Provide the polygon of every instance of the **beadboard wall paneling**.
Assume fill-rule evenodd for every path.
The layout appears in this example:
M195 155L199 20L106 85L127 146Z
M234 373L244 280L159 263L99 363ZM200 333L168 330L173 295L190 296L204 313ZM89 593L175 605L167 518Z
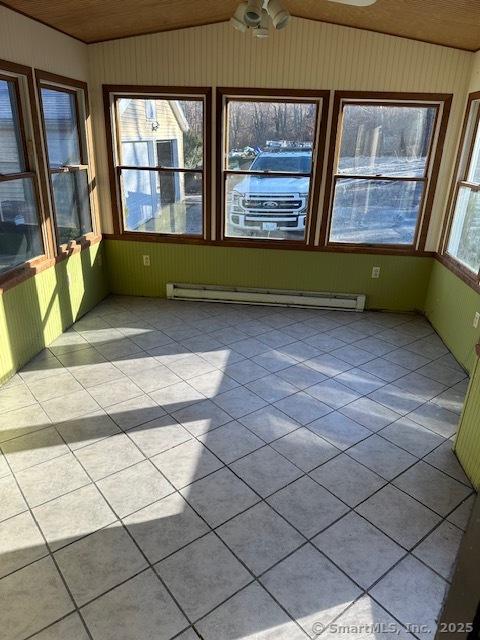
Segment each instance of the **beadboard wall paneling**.
M285 31L272 32L267 40L262 41L236 31L227 23L132 38L90 45L88 51L97 156L99 189L105 231L112 231L101 85L118 83L172 85L243 86L292 88L454 93L454 97L426 249L435 249L439 235L455 149L468 87L474 54L448 48L370 32L294 18Z
M6 60L84 81L88 80L87 46L75 39L65 35L0 5L0 59Z
M434 260L424 308L427 317L453 354L466 370L471 372L476 361L475 350L475 343L480 340L480 329L472 327L475 312L480 310L480 295L446 267L436 260Z
M429 257L396 256L303 251L286 251L265 249L161 243L127 242L108 239L104 241L110 291L119 294L165 297L167 282L177 282L315 291L358 293L367 294L367 308L401 311L422 310L429 282L433 259ZM373 280L370 276L373 265L380 266L382 277ZM148 253L150 257L150 267L143 266L143 254Z
M108 291L103 259L103 244L98 243L67 259L8 290L0 296L0 385L41 350L55 339L77 319L88 311L107 295Z
M466 401L460 422L459 428L455 444L455 451L464 470L476 490L480 491L480 361L477 357L467 394Z

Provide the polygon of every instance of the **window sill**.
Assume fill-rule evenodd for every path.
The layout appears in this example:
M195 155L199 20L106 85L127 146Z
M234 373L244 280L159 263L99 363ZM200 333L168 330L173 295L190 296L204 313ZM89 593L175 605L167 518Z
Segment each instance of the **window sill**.
M101 240L102 236L92 232L68 243L60 245L58 248L58 254L55 260L58 263L79 252L97 243Z
M78 253L91 246L100 242L102 235L89 234L88 235L68 245L63 245L59 250L59 254L54 258L42 256L29 261L5 273L0 275L0 295L13 288L25 281L52 267L76 253Z
M390 244L380 245L337 243L328 243L322 250L339 253L353 253L379 255L398 255L424 257L433 257L436 252L416 249L413 245L394 245Z

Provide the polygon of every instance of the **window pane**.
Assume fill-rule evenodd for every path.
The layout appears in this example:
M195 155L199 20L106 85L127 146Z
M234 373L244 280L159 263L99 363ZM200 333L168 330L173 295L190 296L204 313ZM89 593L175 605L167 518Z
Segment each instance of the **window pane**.
M241 175L231 175L226 176L226 210L225 233L226 237L263 238L276 239L303 240L305 235L305 226L308 213L310 179L306 177L299 177L291 176L285 177Z
M428 156L436 118L436 107L350 105L346 104L343 109L342 133L338 167L338 173L357 175L365 175L415 177L422 177L425 173Z
M121 164L125 166L156 166L198 169L203 167L203 100L177 100L121 98L117 102L117 108L120 143Z
M41 233L38 223L35 194L31 178L0 182L0 273L44 253Z
M362 244L413 244L415 232L424 186L422 181L359 179L342 178L337 180L335 189L330 236L331 242Z
M460 187L458 194L450 237L448 247L448 252L475 273L478 273L480 269L480 192L475 192L466 187Z
M49 162L49 167L58 167L71 164L81 164L78 126L76 114L75 95L65 91L42 88L41 93Z
M125 229L131 231L173 234L201 235L203 231L203 191L202 174L198 172L160 172L145 170L127 169L122 171L121 175Z
M315 134L317 107L316 103L253 102L231 101L228 104L228 156L227 167L231 170L280 171L296 173L310 173L312 164L312 151Z
M63 244L76 239L92 231L89 200L87 172L83 170L63 173L55 173L51 175L55 210L55 217L58 235L58 243Z
M471 156L470 164L467 175L467 181L475 183L480 184L480 124L476 131L476 136L473 145L472 158Z
M0 129L1 133L0 154L0 173L7 174L22 172L26 170L25 161L22 145L14 81L0 80Z

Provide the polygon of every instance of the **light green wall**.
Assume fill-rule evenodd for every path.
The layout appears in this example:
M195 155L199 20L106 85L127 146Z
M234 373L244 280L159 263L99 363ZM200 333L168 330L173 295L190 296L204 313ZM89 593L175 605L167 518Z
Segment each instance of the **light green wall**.
M455 450L465 472L471 481L476 490L480 490L480 361L476 359L470 383L455 445Z
M475 345L480 336L480 327L476 329L473 326L473 319L476 311L480 312L480 295L435 259L433 266L425 304L425 314L456 358L468 371L472 371L475 360Z
M113 293L149 296L164 296L166 282L194 282L212 284L366 293L368 308L396 310L425 310L427 317L463 366L471 371L474 361L474 347L480 332L472 327L473 314L480 309L480 296L436 260L418 257L277 250L106 240L9 290L0 297L0 381L4 380L107 294L110 289ZM370 278L372 266L381 266L381 277L377 280ZM150 255L151 267L143 267L143 255ZM103 251L104 265L99 263Z
M9 378L16 370L57 337L80 316L84 314L102 299L108 292L104 269L102 262L103 248L101 244L96 244L29 279L0 295L0 383Z
M404 310L423 309L433 259L429 258L397 256L299 251L157 243L133 242L106 240L105 245L110 288L113 293L148 296L165 296L165 286L167 282L178 282L291 289L356 293L367 293L367 307L377 309ZM371 278L372 266L381 266L381 277L377 280ZM142 255L150 255L151 267L143 267Z

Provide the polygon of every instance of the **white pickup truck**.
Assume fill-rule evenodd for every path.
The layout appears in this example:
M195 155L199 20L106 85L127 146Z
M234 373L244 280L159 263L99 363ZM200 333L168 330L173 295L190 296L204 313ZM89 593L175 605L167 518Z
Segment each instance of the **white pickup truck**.
M252 162L249 171L272 172L272 175L245 175L234 187L228 202L227 215L228 228L236 235L275 235L275 232L295 232L304 233L308 204L309 178L302 174L307 174L311 171L312 154L311 149L296 151L282 149L277 151L261 151ZM274 172L299 173L299 177L278 175Z

